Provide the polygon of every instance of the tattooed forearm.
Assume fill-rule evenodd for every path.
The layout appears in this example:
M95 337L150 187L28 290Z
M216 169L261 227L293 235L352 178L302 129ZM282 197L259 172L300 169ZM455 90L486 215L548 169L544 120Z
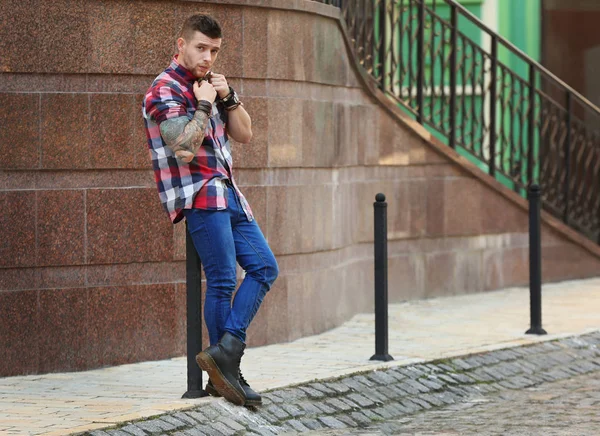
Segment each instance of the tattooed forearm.
M191 161L202 144L209 117L204 111L197 110L191 122L187 117L179 117L163 121L160 125L161 135L167 146L171 148L177 158L187 163Z

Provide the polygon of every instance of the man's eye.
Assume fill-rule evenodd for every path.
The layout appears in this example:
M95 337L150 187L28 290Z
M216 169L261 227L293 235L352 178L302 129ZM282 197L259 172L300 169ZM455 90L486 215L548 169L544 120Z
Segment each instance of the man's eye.
M214 54L218 53L218 50L212 50L213 55Z

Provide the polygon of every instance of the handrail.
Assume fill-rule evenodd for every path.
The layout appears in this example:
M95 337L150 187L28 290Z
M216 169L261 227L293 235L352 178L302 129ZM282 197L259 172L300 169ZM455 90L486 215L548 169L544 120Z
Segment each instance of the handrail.
M462 5L454 0L442 0L446 3L460 10L464 16L481 29L485 31L490 37L493 35L512 52L520 57L524 61L534 66L540 71L557 83L576 97L590 109L600 115L600 109L578 92L542 65L533 59L505 38L495 32L486 25L478 18Z
M432 129L451 147L502 183L524 196L528 187L535 183L542 184L542 207L568 225L600 244L600 114L600 109L579 93L507 40L496 33L455 0L432 0L432 8L423 0L317 0L340 8L357 58L373 84L399 104L427 128ZM476 26L473 30L486 36L491 46L485 47L469 37L470 31L461 31L460 16ZM499 59L499 48L520 61L518 71Z

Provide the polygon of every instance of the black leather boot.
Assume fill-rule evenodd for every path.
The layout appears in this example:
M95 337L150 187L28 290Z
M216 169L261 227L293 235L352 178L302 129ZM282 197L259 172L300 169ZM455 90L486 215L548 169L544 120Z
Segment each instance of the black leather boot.
M241 406L245 404L245 393L238 380L239 374L239 365L245 348L245 344L233 335L227 332L223 336L217 345L211 346L199 353L196 357L196 361L201 368L208 373L209 377L218 393L233 403Z
M262 405L262 397L251 388L248 383L245 379L240 370L239 375L239 381L245 393L246 398L245 407L257 407Z

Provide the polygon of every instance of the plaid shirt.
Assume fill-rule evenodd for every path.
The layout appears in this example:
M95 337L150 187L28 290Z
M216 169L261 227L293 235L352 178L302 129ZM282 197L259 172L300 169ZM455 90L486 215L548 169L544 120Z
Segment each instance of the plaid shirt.
M227 189L224 181L229 179L237 193L248 221L254 220L251 208L235 183L232 173L232 160L230 144L226 132L227 113L220 104L213 104L212 112L202 145L197 152L195 158L188 164L177 159L171 149L166 145L161 136L159 126L164 120L184 116L191 120L196 110L196 99L193 92L193 84L196 79L191 72L179 64L176 55L168 68L155 79L145 96L143 106L143 114L152 162L160 199L172 222L177 224L183 217L183 209L198 208L212 210L222 210L227 208Z

